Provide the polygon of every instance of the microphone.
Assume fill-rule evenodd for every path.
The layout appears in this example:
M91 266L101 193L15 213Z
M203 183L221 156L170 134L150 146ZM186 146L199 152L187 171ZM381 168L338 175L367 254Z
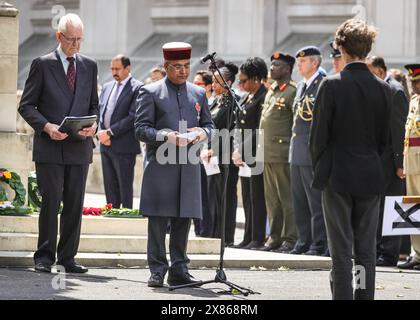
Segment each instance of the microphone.
M200 59L200 62L203 64L207 62L208 60L213 59L216 54L216 52L212 52L214 53L210 53Z

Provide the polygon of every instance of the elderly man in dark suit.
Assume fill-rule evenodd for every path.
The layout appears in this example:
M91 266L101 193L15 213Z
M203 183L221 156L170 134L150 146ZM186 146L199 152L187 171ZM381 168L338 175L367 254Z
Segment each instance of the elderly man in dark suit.
M56 35L59 46L54 52L33 60L19 107L20 114L35 130L33 149L33 159L35 163L38 184L42 198L42 206L40 211L38 248L34 256L36 271L49 272L57 257L57 264L63 265L66 272L83 273L88 270L82 266L77 265L74 259L78 249L82 217L82 211L88 168L92 160L93 143L92 138L97 128L97 124L78 132L85 138L80 141L74 141L66 134L59 131L59 125L66 116L77 116L98 115L97 76L97 65L93 60L78 53L83 37L83 23L77 15L69 14L61 17ZM61 202L64 202L60 220L60 240L56 249L57 235L57 218Z
M142 214L148 217L148 242L147 255L151 276L148 282L148 287L162 287L165 275L169 268L168 285L176 285L192 283L196 281L188 272L187 265L189 261L186 251L191 218L202 218L201 181L198 147L191 145L205 140L211 135L214 127L208 106L205 90L188 82L187 79L190 73L191 44L174 42L165 44L163 48L167 77L157 82L142 87L139 92L135 123L135 132L138 139L146 143L147 155L147 163L144 171L140 207ZM170 269L166 257L165 238L168 222L170 222L170 240L169 245L171 260ZM186 137L187 132L192 136Z
M119 208L121 205L125 208L132 208L133 202L133 192L134 170L136 161L136 157L140 152L140 143L135 139L134 126L134 122L136 107L136 101L139 90L143 84L132 77L130 72L131 66L130 59L123 55L117 55L111 62L111 70L115 81L108 82L103 87L99 101L100 113L100 129L97 136L101 144L100 149L101 153L103 177L107 203L111 203L114 208Z
M390 85L392 93L392 104L390 128L389 141L386 149L382 156L386 177L386 181L385 194L381 199L379 224L378 225L377 266L396 266L399 258L402 236L392 236L382 237L383 211L384 210L385 196L398 196L406 194L405 177L403 170L403 155L404 147L405 125L408 114L409 102L405 94L403 86L387 74L387 67L383 58L376 56L372 56L367 58L367 64L371 72Z
M381 156L387 146L391 108L391 90L386 82L379 79L372 74L364 61L371 49L376 33L375 28L367 25L364 21L351 19L342 24L336 32L335 44L341 52L346 65L341 73L327 78L322 82L316 101L310 140L310 147L314 172L313 187L321 190L328 237L328 242L332 259L331 286L333 299L373 299L375 288L376 237L378 222L380 198L384 191L385 177ZM352 258L353 252L356 269L355 288L353 288Z

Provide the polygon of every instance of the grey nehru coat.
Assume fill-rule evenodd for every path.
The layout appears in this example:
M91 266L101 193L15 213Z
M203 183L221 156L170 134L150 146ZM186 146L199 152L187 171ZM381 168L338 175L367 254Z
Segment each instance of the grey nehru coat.
M214 128L204 89L187 82L182 85L175 85L167 77L159 81L141 88L138 97L135 124L135 133L137 139L146 143L146 166L144 170L140 206L141 213L145 216L176 217L181 218L202 218L201 181L200 164L193 164L188 160L186 164L159 164L156 158L156 153L159 147L165 143L160 135L164 129L181 132L178 122L185 120L188 128L201 127L207 132L208 138L213 132ZM190 144L187 148L192 148Z

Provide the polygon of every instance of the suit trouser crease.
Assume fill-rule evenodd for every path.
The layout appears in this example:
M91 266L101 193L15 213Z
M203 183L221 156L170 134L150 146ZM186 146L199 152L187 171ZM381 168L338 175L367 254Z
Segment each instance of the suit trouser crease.
M356 196L346 193L340 193L336 192L328 185L322 194L322 199L325 211L325 217L327 229L328 241L332 261L331 284L333 299L342 300L365 299L374 299L375 283L376 247L376 234L378 222L380 196ZM364 280L365 289L359 288L353 289L352 257L354 251L354 265L363 267L365 276Z
M293 206L294 208L298 238L296 248L306 250L315 250L323 252L327 246L327 238L324 218L321 201L321 192L311 187L313 176L312 168L309 166L301 166L291 165L291 179Z
M420 175L408 175L406 176L407 188L407 195L411 196L412 195L416 195L416 196L420 195ZM411 235L410 237L411 239L412 247L415 253L413 257L415 261L420 262L420 235Z
M169 265L166 256L166 246L165 244L168 222L170 222L170 232L169 247L171 263L171 272L180 273L184 273L188 271L187 265L190 261L187 256L186 251L187 249L188 235L192 219L186 218L154 217L148 217L148 234L147 255L149 268L151 273L158 273L164 276L169 269Z
M252 209L251 213L252 235L252 241L256 241L264 244L266 237L266 228L267 214L265 202L264 183L263 173L251 176L250 180L251 200L251 205Z
M275 246L280 246L285 241L292 243L296 242L297 236L294 213L292 206L291 194L290 173L289 164L277 163L264 163L264 182L265 200L270 229L270 245Z
M136 154L122 154L116 153L110 150L107 150L101 153L104 184L107 203L112 203L114 207L119 208L121 205L125 208L133 208L133 193L134 171L136 159Z
M83 205L88 169L88 165L66 165L46 164L36 163L37 181L42 198L42 203L39 220L39 228L38 249L35 253L34 258L36 263L41 262L51 265L55 262L55 253L57 250L57 262L62 264L67 263L73 263L78 250L80 238ZM60 218L60 239L57 247L58 214L62 200L63 208Z

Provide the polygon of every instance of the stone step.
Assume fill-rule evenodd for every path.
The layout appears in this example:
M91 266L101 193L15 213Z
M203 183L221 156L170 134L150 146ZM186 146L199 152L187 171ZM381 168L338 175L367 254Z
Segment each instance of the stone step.
M79 248L79 252L94 253L147 253L147 236L133 236L111 235L81 235ZM37 247L38 235L34 233L0 233L0 248L4 251L34 251ZM218 254L220 251L220 239L201 238L195 237L189 237L187 252L193 254ZM167 235L166 243L166 247L169 248L169 238Z
M228 248L225 250L224 263L224 268L242 268L259 270L270 269L278 269L282 270L293 269L331 269L331 258L297 255L293 255L269 252L261 252L250 250ZM80 252L76 257L77 262L88 267L95 267L99 268L103 267L124 268L147 267L147 258L146 254L116 254L94 253L86 253ZM25 252L21 251L17 252L5 251L0 251L0 267L29 267L33 266L33 252L29 251ZM191 261L189 265L192 268L217 268L219 265L219 255L213 254L188 254ZM168 262L170 260L168 255Z
M82 234L91 235L97 234L106 235L122 235L129 236L127 235L143 236L147 235L147 228L148 222L147 218L128 218L83 216L82 223ZM38 215L35 214L30 216L0 216L0 233L38 233Z

